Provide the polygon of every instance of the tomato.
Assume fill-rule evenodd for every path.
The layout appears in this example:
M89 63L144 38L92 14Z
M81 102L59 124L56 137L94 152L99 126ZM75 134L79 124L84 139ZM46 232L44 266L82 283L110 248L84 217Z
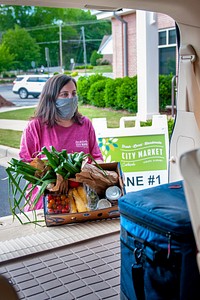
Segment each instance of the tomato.
M68 212L69 212L70 208L69 205L66 205L65 207Z
M47 206L48 210L50 208L52 208L52 204L50 203L48 203Z
M62 195L56 194L48 194L47 197L47 202L46 206L49 214L54 214L69 213L70 209L69 204L69 199L66 194L60 194Z
M69 180L69 187L71 188L75 188L79 186L80 184L80 183L75 181Z
M66 201L62 200L64 201L61 201L61 205L64 207L66 205Z
M55 204L55 200L54 199L50 199L49 203L52 205Z
M60 198L61 200L65 200L66 198L66 194L65 196L64 194L60 196Z
M51 199L53 199L53 195L49 194L48 194L47 198L49 202Z

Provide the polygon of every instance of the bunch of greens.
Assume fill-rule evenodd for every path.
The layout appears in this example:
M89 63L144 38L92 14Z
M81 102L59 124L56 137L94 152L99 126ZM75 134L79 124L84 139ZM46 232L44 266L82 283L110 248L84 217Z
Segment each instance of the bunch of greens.
M37 215L34 208L40 198L44 194L46 189L61 192L63 191L67 192L69 178L75 178L75 173L80 173L83 161L89 159L95 163L97 167L101 168L90 154L84 154L84 152L79 152L69 153L65 150L58 152L52 145L49 150L44 146L38 156L44 156L44 159L36 158L31 162L27 163L23 161L12 158L6 170L8 175L9 197L10 208L13 215L17 217L22 224L29 223L37 223L42 221L37 220ZM31 221L30 217L24 212L24 207L28 204L33 208L32 211L34 215L34 221ZM31 199L33 191L38 185L40 189L32 204ZM21 213L27 221L24 223L20 217ZM63 183L62 185L58 184L59 179ZM25 180L26 184L21 184ZM62 191L58 189L62 187ZM53 186L53 189L48 188Z

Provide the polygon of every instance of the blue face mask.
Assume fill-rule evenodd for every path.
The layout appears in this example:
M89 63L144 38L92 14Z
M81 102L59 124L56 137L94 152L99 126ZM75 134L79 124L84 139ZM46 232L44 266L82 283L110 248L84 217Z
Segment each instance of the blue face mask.
M55 105L56 103L57 112L60 117L61 118L66 120L70 120L74 115L77 109L78 103L78 99L76 96L72 98L61 98L57 99Z

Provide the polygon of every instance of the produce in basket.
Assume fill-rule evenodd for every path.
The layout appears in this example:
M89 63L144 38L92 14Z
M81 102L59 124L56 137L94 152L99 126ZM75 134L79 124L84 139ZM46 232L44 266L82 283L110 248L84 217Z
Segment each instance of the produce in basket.
M99 197L96 192L89 187L90 186L84 185L79 183L79 186L71 188L70 187L67 194L53 193L51 193L47 192L44 197L45 212L48 214L52 214L75 213L81 213L97 209L97 204L99 200Z
M76 173L76 179L77 181L88 185L96 191L98 195L102 195L107 188L118 183L119 177L117 173L118 172L104 170L97 168L95 165L91 164L85 164L82 169L80 173Z
M76 173L81 172L82 163L88 159L88 158L96 164L97 168L101 168L90 154L84 154L84 152L67 153L66 149L59 152L52 146L49 151L45 146L42 150L32 162L28 163L13 158L9 163L9 166L6 170L9 181L9 200L12 214L18 218L21 223L23 223L18 213L19 212L23 214L26 218L28 223L32 222L28 216L24 211L24 206L28 204L32 206L34 212L34 206L47 189L53 192L67 193L69 186L68 178L75 178ZM32 192L36 186L40 187L39 192L33 202L31 202L31 198ZM26 179L26 184L22 189L22 179ZM43 156L43 158L39 158L39 156ZM24 202L25 200L25 204L21 204ZM31 183L31 188L29 189Z

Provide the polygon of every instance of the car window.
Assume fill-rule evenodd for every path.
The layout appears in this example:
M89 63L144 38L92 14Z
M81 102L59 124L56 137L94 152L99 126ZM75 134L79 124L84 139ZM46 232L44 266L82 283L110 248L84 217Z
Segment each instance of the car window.
M40 82L45 82L50 78L48 77L39 77L38 80Z
M27 80L27 82L37 82L38 80L38 78L36 77L29 77Z
M16 81L20 81L24 79L24 77L18 77L14 80Z

